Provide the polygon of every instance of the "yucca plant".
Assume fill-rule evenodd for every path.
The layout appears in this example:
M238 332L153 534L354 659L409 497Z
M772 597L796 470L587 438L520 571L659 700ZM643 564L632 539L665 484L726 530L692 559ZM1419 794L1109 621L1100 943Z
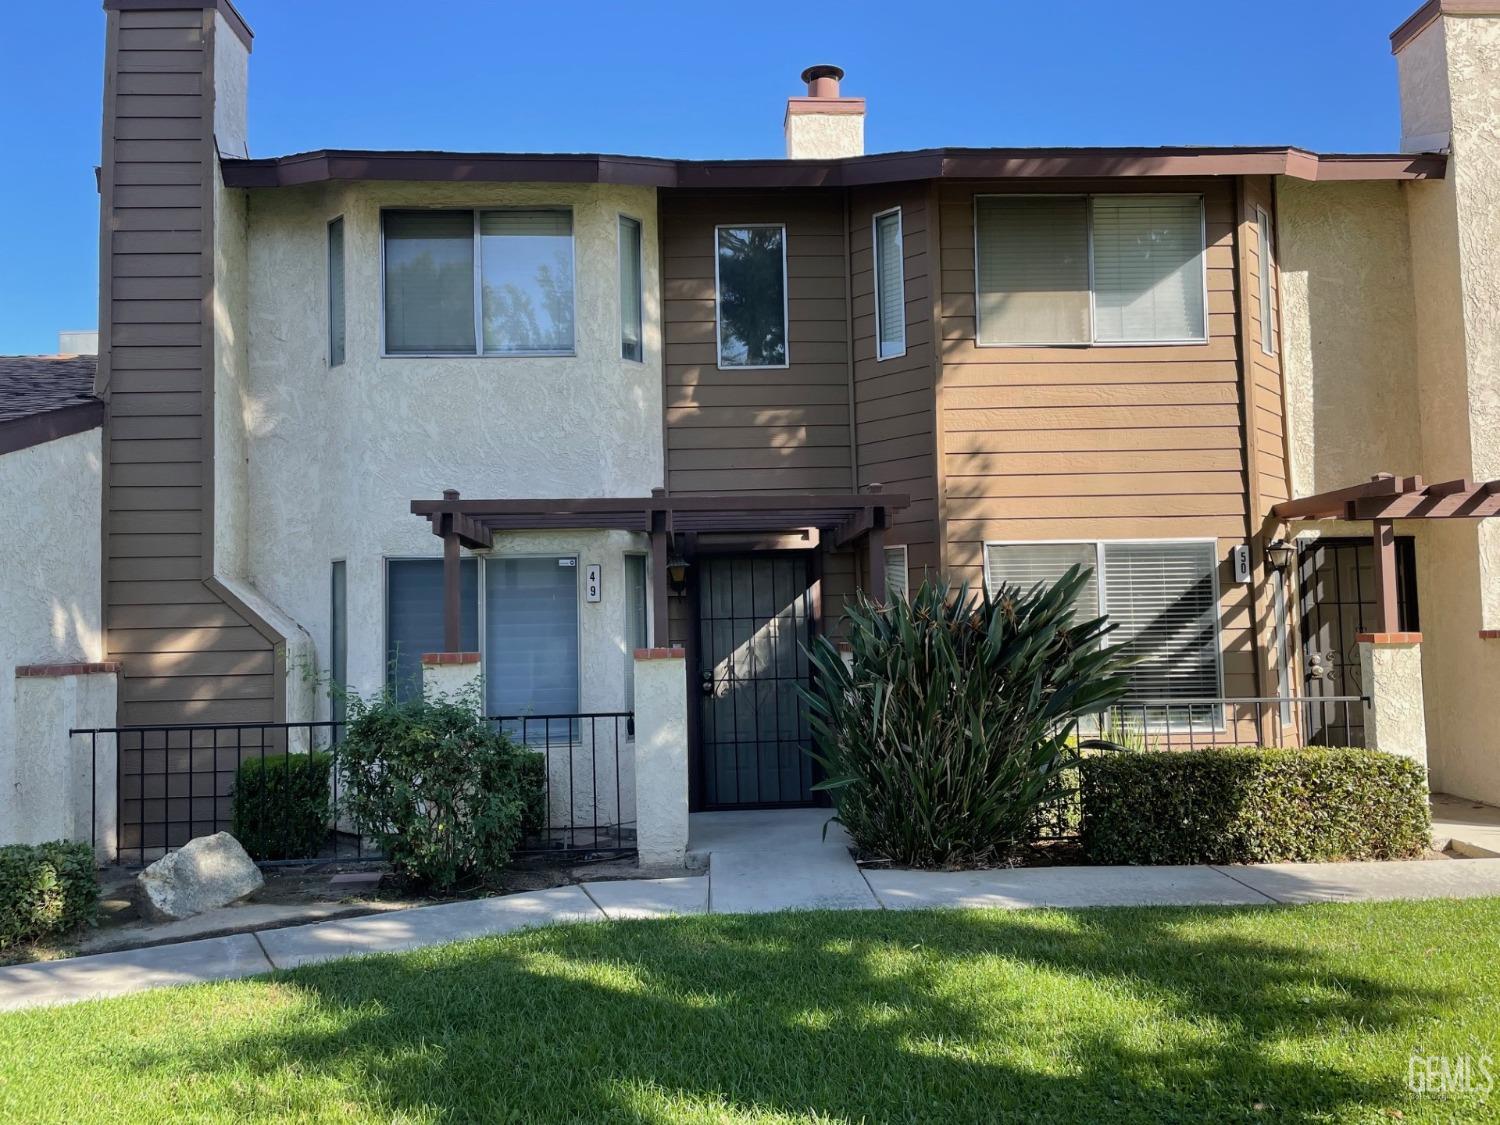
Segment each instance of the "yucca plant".
M1033 836L1037 806L1056 792L1060 773L1075 762L1074 732L1079 716L1099 713L1123 697L1128 685L1128 659L1103 640L1113 628L1104 617L1075 622L1075 602L1090 572L1075 566L1053 586L1003 587L992 596L930 579L909 599L878 606L863 595L846 607L845 638L852 648L852 668L828 638L817 638L809 652L817 674L804 695L816 746L809 751L822 765L827 777L817 787L833 793L839 821L862 852L908 866L947 868L1001 862Z

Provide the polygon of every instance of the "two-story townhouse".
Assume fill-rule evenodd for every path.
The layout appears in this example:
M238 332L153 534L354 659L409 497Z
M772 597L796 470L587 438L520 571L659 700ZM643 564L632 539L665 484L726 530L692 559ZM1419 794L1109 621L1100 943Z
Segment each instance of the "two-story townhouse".
M1312 216L1327 195L1405 203L1445 180L1442 151L1324 156L1293 148L941 150L865 155L863 99L842 96L837 67L811 67L785 111L787 159L695 161L601 155L331 151L251 159L245 130L251 31L227 0L108 0L102 192L99 393L107 401L103 549L106 650L120 668L120 725L202 727L174 753L165 732L120 763L122 840L173 844L218 821L248 725L329 716L328 678L357 692L413 690L425 652L479 662L490 714L569 715L630 710L635 649L684 646L694 808L810 803L815 797L795 689L808 675L800 644L837 626L841 601L860 587L886 598L938 573L979 585L1042 580L1079 561L1096 569L1089 595L1142 662L1133 700L1152 729L1193 728L1200 739L1360 738L1361 710L1219 703L1304 695L1306 621L1337 618L1341 651L1354 647L1368 599L1323 581L1329 538L1292 567L1279 541L1302 528L1274 514L1304 488L1282 362L1375 308L1358 300L1309 312L1305 291L1342 276L1337 240ZM1417 601L1410 553L1398 552L1397 585ZM1338 560L1355 582L1374 565L1369 552ZM1301 270L1289 303L1285 262Z

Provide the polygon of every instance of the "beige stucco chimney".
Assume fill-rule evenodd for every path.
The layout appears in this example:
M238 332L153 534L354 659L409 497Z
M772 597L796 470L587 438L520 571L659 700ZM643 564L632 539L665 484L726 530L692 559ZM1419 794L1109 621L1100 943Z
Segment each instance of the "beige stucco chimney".
M864 155L865 98L840 96L839 83L845 73L837 66L822 64L806 68L800 78L807 83L807 96L788 98L784 127L787 158L792 159L834 159Z

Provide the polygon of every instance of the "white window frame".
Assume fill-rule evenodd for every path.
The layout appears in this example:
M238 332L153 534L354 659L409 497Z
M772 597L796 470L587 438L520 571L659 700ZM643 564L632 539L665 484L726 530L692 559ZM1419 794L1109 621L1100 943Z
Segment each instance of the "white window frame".
M1217 538L1209 537L1185 537L1147 538L1131 537L1102 539L987 539L982 542L983 579L987 593L993 594L995 587L991 573L988 547L993 546L1063 545L1072 546L1093 546L1095 554L1095 580L1098 587L1100 615L1109 615L1105 546L1110 545L1130 545L1207 544L1213 547L1214 564L1211 570L1213 593L1215 643L1214 647L1215 677L1218 693L1214 698L1224 700L1223 639L1221 600L1222 596L1219 573L1221 562ZM1226 728L1226 705L1215 706L1213 725L1192 723L1191 727L1208 732L1223 732ZM1184 724L1158 721L1146 723L1146 730L1180 729Z
M902 576L903 600L910 601L911 593L909 586L910 582L910 573L908 547L905 543L883 546L883 552L888 556L892 553L899 554L898 569ZM893 572L893 568L888 557L885 558L886 577L886 587L882 594L883 599L889 599L893 593L890 582L890 576Z
M871 221L873 280L876 328L875 339L875 357L877 362L904 357L907 353L907 342L905 304L904 235L904 217L900 205L874 214ZM880 289L881 273L879 229L880 220L895 214L897 221L897 241L902 309L900 351L883 352L882 302Z
M488 662L486 618L487 607L485 566L488 559L573 559L575 569L579 567L580 551L510 553L490 551L462 553L460 557L477 559L477 589L476 594L477 640L482 678L488 675ZM391 563L418 561L442 561L440 555L387 555L382 558L380 602L382 615L381 686L386 686L388 672L387 657L390 648L389 625L389 575ZM578 591L579 611L576 618L578 647L577 671L579 690L577 713L584 713L583 696L585 690L584 669L585 650L583 633L584 617L582 590L579 582ZM346 569L346 605L348 596L347 573Z
M626 325L623 298L624 294L618 280L624 263L623 230L623 219L636 223L640 234L636 265L638 269L640 310L640 344L641 354L639 358L620 356L622 362L645 364L645 225L642 219L627 212L618 212L616 226L617 262L616 278L617 302L619 309L620 344L623 346ZM576 343L576 322L575 318L575 347Z
M378 210L380 257L380 358L397 360L412 359L496 360L577 357L578 327L577 210L570 204L505 205L456 203L449 205L414 205L396 204L382 205ZM573 347L567 350L539 350L519 352L488 352L484 351L482 260L480 233L480 212L507 211L567 211L570 216L570 268L574 317ZM387 278L384 218L388 211L443 211L460 212L471 211L473 247L473 278L472 293L476 352L389 352L387 329Z
M1175 347L1208 345L1212 338L1208 282L1206 200L1202 192L1076 193L989 193L975 193L971 202L971 229L973 236L973 277L975 322L973 343L976 348L992 349L1013 348L1048 348L1071 349L1098 347ZM1075 342L981 342L980 251L978 211L982 199L1006 199L1037 198L1060 199L1082 199L1085 203L1089 297L1090 340ZM1201 337L1163 340L1102 341L1097 338L1097 324L1093 200L1119 198L1196 198L1199 203L1199 259L1203 290L1203 313L1204 333Z
M1258 295L1260 307L1261 335L1260 345L1262 353L1269 357L1277 356L1275 328L1275 292L1272 286L1274 254L1274 233L1269 212L1262 206L1256 205L1257 236L1257 251L1259 259Z
M789 254L788 227L786 222L769 221L765 222L735 222L715 224L713 242L716 370L724 371L785 370L791 366L791 350L789 306L788 261ZM747 230L751 229L778 229L782 231L781 254L783 293L783 315L786 361L780 364L738 365L725 366L722 361L722 331L719 241L719 232L723 230Z

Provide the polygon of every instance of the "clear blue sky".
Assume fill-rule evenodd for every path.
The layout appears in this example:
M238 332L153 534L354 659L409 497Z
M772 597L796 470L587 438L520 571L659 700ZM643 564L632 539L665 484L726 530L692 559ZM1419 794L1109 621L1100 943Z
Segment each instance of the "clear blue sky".
M1399 140L1395 69L1386 38L1419 0L1263 0L1247 6L1215 0L945 0L929 4L821 4L807 0L688 4L635 0L534 5L482 0L240 0L256 38L251 62L250 141L252 156L330 147L530 151L596 151L694 158L780 156L783 99L801 90L796 75L811 62L834 62L846 68L845 92L868 98L867 150L879 151L950 145L1294 144L1321 151L1391 151ZM93 328L97 319L97 194L104 15L96 0L9 4L0 37L0 180L0 355L53 351L59 328Z

